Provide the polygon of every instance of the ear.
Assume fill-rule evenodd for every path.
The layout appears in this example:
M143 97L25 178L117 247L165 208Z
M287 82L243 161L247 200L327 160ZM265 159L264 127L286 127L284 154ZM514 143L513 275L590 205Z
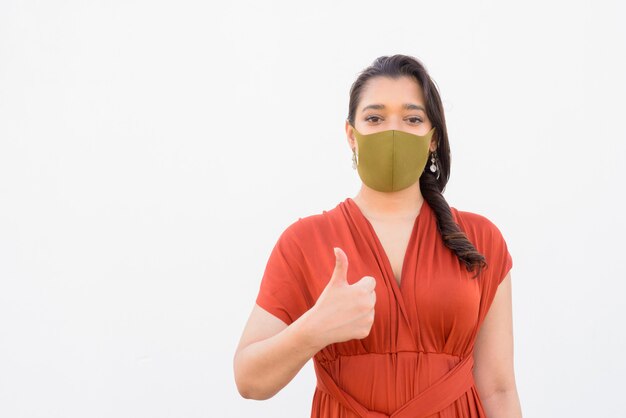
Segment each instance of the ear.
M352 126L350 124L348 120L346 120L345 125L346 134L349 145L351 150L356 148L357 146L357 142L354 134L354 130Z
M438 139L436 133L436 131L431 138L429 149L430 149L430 152L434 152L437 148L438 143Z

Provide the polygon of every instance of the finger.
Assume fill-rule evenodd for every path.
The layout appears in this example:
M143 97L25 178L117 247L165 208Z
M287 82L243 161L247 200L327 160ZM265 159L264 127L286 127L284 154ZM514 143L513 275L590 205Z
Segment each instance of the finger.
M334 247L335 261L335 265L334 270L332 274L330 282L335 284L341 282L347 282L347 277L348 261L347 256L343 250L338 247Z
M376 285L376 281L374 277L370 276L363 276L360 280L353 285L354 286L361 286L363 287L369 291L373 291L375 289Z

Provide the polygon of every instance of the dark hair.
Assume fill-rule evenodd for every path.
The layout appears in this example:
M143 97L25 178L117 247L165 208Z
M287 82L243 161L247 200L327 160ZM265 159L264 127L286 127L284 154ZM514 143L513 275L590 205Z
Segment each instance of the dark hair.
M450 173L450 151L443 107L439 93L435 83L429 75L424 65L416 58L400 54L379 57L368 67L360 73L350 89L349 111L347 120L354 128L356 109L361 99L361 93L368 80L374 77L388 77L394 79L404 76L412 77L422 87L427 115L432 124L436 128L434 134L437 139L437 149L439 178L427 168L428 162L419 180L421 193L436 215L437 226L445 245L456 254L459 260L466 265L467 271L473 271L475 266L479 268L474 277L479 275L482 269L487 267L485 257L479 253L453 218L450 207L442 194L449 179Z

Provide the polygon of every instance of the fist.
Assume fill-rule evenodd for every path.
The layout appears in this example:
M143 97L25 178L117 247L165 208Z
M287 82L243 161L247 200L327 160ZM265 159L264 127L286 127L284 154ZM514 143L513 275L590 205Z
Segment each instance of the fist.
M365 338L369 335L374 320L376 296L375 290L376 280L371 276L364 276L357 282L351 285L347 280L348 258L341 248L334 248L335 264L332 274L326 286L320 295L313 308L312 319L315 331L323 346L333 343Z

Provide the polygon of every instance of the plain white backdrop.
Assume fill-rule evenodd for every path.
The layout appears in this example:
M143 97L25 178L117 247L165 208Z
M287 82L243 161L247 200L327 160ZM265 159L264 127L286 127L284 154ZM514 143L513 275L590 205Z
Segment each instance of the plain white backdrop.
M451 206L485 215L501 229L513 258L512 270L516 376L524 417L614 417L626 415L624 306L626 107L626 37L624 4L618 1L430 2L226 2L137 0L133 1L1 1L0 6L0 416L9 418L196 417L309 417L315 379L311 360L280 393L265 402L240 398L232 372L233 353L256 297L266 260L281 231L296 219L332 208L360 188L344 129L350 84L379 55L406 54L421 59L438 85L444 103L452 153L451 178L444 194Z

